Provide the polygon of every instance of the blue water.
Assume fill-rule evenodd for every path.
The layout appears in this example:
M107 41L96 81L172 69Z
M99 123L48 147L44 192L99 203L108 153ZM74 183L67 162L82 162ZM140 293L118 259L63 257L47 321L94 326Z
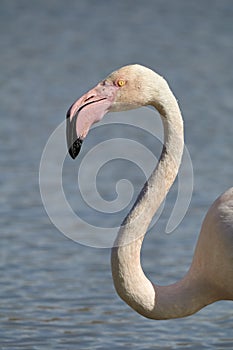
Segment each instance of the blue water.
M233 115L232 39L233 35L233 2L226 0L187 1L183 0L111 1L75 0L59 1L2 0L0 4L0 46L1 78L0 112L1 124L0 221L1 225L0 282L0 349L118 349L233 349L233 315L232 302L218 302L185 319L162 321L153 321L145 319L132 310L119 299L113 287L109 262L110 250L91 247L83 242L76 243L63 235L53 224L47 215L41 199L39 187L39 167L42 153L48 139L57 126L64 120L66 111L74 100L113 70L123 65L136 62L149 66L167 78L179 101L185 122L185 140L191 157L194 174L194 187L192 199L185 218L175 231L169 235L164 233L169 214L169 201L174 202L174 195L168 196L168 208L164 210L158 223L146 237L142 255L144 269L152 280L162 284L172 283L182 277L189 265L202 220L209 206L217 196L232 185ZM98 174L99 191L106 200L114 200L108 193L116 193L115 183L127 172L137 192L144 181L143 174L128 163L118 161ZM79 210L83 218L91 217L97 226L101 226L103 216L89 214L87 205L81 203L77 190L77 172L79 160L74 163L67 157L64 163L63 182L67 197L75 210ZM116 216L107 215L107 227L120 223L125 211ZM87 141L84 150L94 145L100 133ZM84 227L76 227L85 237L89 234ZM147 136L148 148L153 148L154 141ZM50 167L56 166L56 156ZM127 138L128 130L120 136ZM55 202L53 207L58 208L60 204ZM90 164L89 173L94 164ZM116 134L119 138L119 127Z

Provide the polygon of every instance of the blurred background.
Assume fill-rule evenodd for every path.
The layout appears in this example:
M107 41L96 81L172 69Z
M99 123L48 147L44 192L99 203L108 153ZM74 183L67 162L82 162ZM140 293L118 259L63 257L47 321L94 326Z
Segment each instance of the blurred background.
M224 349L233 347L232 328L232 303L224 301L214 304L185 319L166 321L153 321L144 319L133 311L118 298L113 287L109 261L110 249L96 249L75 243L64 236L53 226L46 213L41 200L39 188L39 164L44 147L51 134L64 119L67 110L73 101L112 71L125 64L138 63L151 67L167 79L179 102L185 123L185 141L191 156L194 173L194 191L189 209L182 223L172 235L163 234L169 214L166 210L156 227L147 235L143 249L143 265L148 277L161 284L171 283L182 277L190 264L201 223L208 208L217 196L232 185L233 79L232 73L233 51L233 4L231 0L173 1L166 0L124 1L65 0L36 1L22 0L2 0L0 4L0 62L1 66L0 85L0 138L1 142L0 203L1 242L0 265L1 272L0 283L0 349L123 349L127 348L142 349ZM75 174L74 164L67 158L64 180L65 185L73 203L78 202L73 181ZM114 179L108 178L109 192L115 188ZM114 162L111 167L124 174L125 165L114 167ZM143 182L135 176L132 180L140 188Z

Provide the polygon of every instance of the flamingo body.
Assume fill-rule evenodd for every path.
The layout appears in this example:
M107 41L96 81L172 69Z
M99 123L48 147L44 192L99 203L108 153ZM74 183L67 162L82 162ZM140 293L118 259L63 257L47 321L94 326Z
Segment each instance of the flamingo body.
M210 208L203 222L191 265L187 273L179 282L166 286L159 286L151 282L146 276L141 266L140 257L142 243L148 227L155 213L164 199L175 179L181 162L184 141L182 116L177 102L166 81L154 71L140 65L128 65L114 72L75 102L70 108L67 114L67 144L71 157L75 158L78 154L82 143L93 123L99 121L108 111L119 111L136 108L147 105L151 105L159 111L164 127L164 147L159 161L145 185L133 207L123 222L112 250L111 261L113 281L119 296L137 312L146 317L154 319L168 319L189 316L207 305L220 300L233 300L233 188L229 189L216 200Z

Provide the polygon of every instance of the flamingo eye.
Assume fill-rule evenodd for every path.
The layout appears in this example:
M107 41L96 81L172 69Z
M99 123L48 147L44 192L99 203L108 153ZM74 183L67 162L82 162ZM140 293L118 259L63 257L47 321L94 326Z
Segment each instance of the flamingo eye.
M123 87L126 83L127 82L123 79L119 79L117 82L117 84L119 87Z

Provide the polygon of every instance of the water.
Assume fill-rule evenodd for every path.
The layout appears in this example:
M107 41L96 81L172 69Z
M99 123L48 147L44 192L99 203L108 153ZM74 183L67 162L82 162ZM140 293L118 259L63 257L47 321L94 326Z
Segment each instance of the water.
M170 1L64 1L4 1L0 3L1 49L1 95L0 99L1 123L1 172L0 176L1 190L0 204L1 218L1 258L0 349L126 349L225 349L233 347L232 323L232 303L224 301L209 306L189 318L165 321L153 321L145 319L134 312L117 297L112 284L109 262L110 249L98 249L74 243L59 232L51 223L42 204L38 185L40 159L45 145L53 130L63 121L67 108L80 95L117 67L133 62L139 62L156 70L167 78L179 101L185 121L186 143L191 156L194 173L194 191L189 209L181 225L170 235L163 234L169 214L169 203L158 224L146 238L143 250L143 265L149 277L160 284L168 284L180 278L186 271L190 263L201 222L209 205L219 194L232 185L232 157L233 141L232 134L233 92L232 63L233 5L231 1L202 1L188 2L184 0ZM112 163L110 169L100 174L98 180L100 191L110 193L115 191L115 182L125 173L126 163ZM75 164L66 158L64 169L64 187L73 206L80 202L75 190L78 160ZM130 167L130 179L138 190L145 179ZM85 206L80 208L85 218L89 215ZM101 220L96 216L97 223L101 226Z

